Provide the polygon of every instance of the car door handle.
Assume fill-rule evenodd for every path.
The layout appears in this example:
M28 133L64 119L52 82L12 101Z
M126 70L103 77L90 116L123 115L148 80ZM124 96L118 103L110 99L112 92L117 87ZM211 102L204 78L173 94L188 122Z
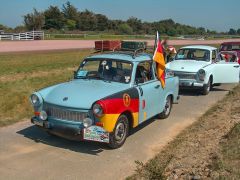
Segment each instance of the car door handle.
M155 87L157 90L160 86L161 85L156 85Z
M239 65L236 65L232 67L239 68Z

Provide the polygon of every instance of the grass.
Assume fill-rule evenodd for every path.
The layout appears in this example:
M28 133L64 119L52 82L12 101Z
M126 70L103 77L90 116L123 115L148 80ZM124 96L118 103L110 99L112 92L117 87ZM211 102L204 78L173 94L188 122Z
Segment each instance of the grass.
M0 126L9 125L27 118L30 118L33 112L31 105L29 101L29 96L32 92L44 87L61 82L66 81L73 77L73 72L78 66L84 57L90 54L90 50L73 50L75 51L52 52L31 53L1 54L0 57L0 108Z
M179 134L178 136L165 147L153 158L145 164L141 162L136 161L136 173L128 178L129 180L136 179L192 179L196 178L207 179L240 179L240 102L240 85L238 85L222 100L220 101L206 112L201 118Z

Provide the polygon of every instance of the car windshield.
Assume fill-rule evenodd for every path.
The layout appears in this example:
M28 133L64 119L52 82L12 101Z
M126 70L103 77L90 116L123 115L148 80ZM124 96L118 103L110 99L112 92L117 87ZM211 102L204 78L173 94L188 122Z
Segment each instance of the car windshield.
M210 51L208 50L200 49L188 48L190 49L185 48L184 49L180 49L177 54L175 58L177 60L192 60L205 61L209 61L210 59Z
M95 79L102 80L110 82L112 81L122 83L129 83L131 79L132 67L132 63L125 61L116 60L112 59L87 59L82 62L80 66L76 72L74 76L75 79Z

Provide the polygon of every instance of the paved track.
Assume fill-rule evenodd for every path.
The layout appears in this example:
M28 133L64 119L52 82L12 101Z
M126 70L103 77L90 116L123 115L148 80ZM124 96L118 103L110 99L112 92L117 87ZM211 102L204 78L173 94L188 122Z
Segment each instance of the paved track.
M51 136L32 125L29 120L8 127L0 128L0 179L36 179L69 179L121 179L133 173L136 166L134 161L139 160L145 162L155 154L182 130L192 123L206 111L211 106L223 97L235 85L223 85L216 88L208 96L203 96L193 92L182 92L179 104L173 105L173 110L169 118L165 120L154 119L144 126L137 128L133 134L128 138L123 147L119 149L113 150L108 149L105 145L96 143L78 142L74 142Z
M44 41L38 40L40 41L0 41L0 53L7 52L14 52L35 51L43 51L60 50L75 49L94 48L94 40L42 40ZM223 42L232 41L240 41L240 39L226 39L224 40L170 40L168 41L169 45L180 45L199 44L219 44ZM154 41L153 40L149 40L147 41L149 46L153 46L154 45Z

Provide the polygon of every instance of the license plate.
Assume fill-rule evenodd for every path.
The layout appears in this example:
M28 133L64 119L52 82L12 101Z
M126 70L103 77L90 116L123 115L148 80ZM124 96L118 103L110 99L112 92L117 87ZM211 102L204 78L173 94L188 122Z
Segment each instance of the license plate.
M43 121L39 121L35 120L32 122L36 125L43 127Z
M102 127L94 126L92 126L88 128L84 128L83 138L84 140L95 141L100 142L109 143L109 133L105 131Z

